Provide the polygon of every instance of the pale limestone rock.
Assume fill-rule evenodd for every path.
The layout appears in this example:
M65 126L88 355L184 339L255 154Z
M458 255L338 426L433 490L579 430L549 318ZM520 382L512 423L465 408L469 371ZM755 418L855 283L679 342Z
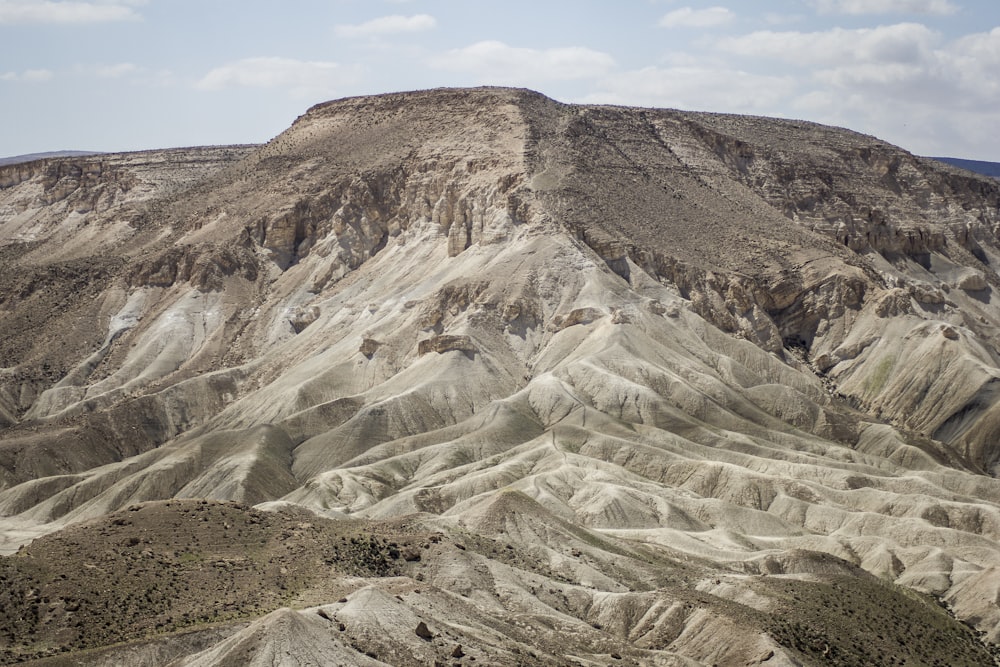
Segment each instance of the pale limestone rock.
M295 309L289 316L289 321L296 333L299 333L318 319L321 312L319 307L314 305L308 307Z
M973 271L962 276L957 283L956 286L960 289L968 291L977 291L986 289L988 284L985 278L981 273Z
M593 307L583 307L574 309L564 315L556 315L550 322L548 326L550 331L559 331L573 326L590 324L606 316L606 313L601 309Z

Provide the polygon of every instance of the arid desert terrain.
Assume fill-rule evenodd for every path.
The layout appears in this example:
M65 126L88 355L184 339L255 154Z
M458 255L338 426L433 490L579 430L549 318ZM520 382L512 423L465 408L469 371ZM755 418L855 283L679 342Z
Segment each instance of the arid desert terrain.
M943 665L995 665L1000 653L1000 267L1000 181L909 154L874 137L799 121L651 109L561 104L529 90L447 89L346 99L314 106L270 143L54 158L0 167L0 616L0 664L210 667L246 665Z

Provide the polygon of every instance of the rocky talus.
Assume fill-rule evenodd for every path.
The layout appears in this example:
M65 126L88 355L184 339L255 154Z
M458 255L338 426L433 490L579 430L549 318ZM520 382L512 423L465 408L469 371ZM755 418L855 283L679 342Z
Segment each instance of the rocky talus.
M0 168L0 553L0 658L11 665L326 665L990 665L1000 643L1000 308L992 293L1000 287L1000 184L849 131L802 122L663 110L561 104L531 91L487 88L425 91L339 100L315 106L268 144L45 159Z

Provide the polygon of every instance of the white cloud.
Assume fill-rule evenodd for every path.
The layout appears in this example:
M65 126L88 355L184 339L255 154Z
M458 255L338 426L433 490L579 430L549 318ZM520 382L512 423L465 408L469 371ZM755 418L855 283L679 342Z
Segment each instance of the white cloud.
M358 37L374 37L395 34L420 32L432 29L436 26L436 19L430 15L420 14L412 16L393 15L377 18L358 25L339 25L334 28L335 32L338 36L351 38Z
M945 15L956 13L959 8L949 0L813 0L812 4L821 12L852 15L902 13L916 14Z
M1000 69L1000 28L994 28L991 32L968 35L958 40L940 53L941 68L949 79L955 81L962 92L961 99L951 100L952 104L961 103L965 106L973 105L978 106L995 114L995 109L1000 106L1000 80L996 74Z
M944 45L939 34L920 24L902 23L870 29L849 30L838 28L817 32L758 32L740 37L719 40L718 47L723 51L747 58L765 58L782 62L798 73L800 93L808 99L817 99L817 88L826 93L836 93L842 100L852 95L868 96L872 108L887 104L949 104L948 99L959 94L957 87L963 75L953 64L948 51L954 45Z
M39 0L0 0L0 24L79 24L137 20L141 18L133 7L145 4L144 1L129 0L94 2Z
M34 69L25 71L22 75L21 80L28 82L41 82L50 80L54 77L54 73L52 71L45 69Z
M33 83L49 81L54 77L54 73L50 70L44 69L31 69L20 72L7 72L0 75L0 81L23 82Z
M902 23L875 28L850 30L839 28L818 32L776 31L761 31L738 37L719 40L718 47L723 51L742 56L771 58L795 65L841 65L847 63L917 63L932 57L934 48L939 39L939 35L922 24Z
M590 103L635 104L646 106L740 113L771 114L794 96L796 83L791 77L772 75L761 75L722 66L675 65L670 67L651 67L620 73L602 80L599 90L581 101Z
M115 79L139 72L140 68L136 65L131 63L119 63L119 64L99 66L94 70L94 74L99 77Z
M258 57L239 60L213 69L197 82L196 87L203 90L214 91L240 87L263 88L286 88L299 96L335 94L341 86L356 81L358 77L356 68L344 66L334 62L308 61L274 57Z
M911 22L860 30L833 29L816 32L759 32L736 38L719 39L715 44L722 53L738 56L741 67L752 67L756 58L771 60L765 66L770 71L780 68L794 78L795 91L788 106L816 121L860 129L924 154L981 154L990 138L982 130L990 126L1000 103L1000 28L951 40L925 26Z
M689 7L685 7L669 12L660 19L659 25L666 28L683 27L712 27L722 25L731 22L735 15L729 9L717 6L698 10Z
M819 32L758 32L740 37L720 39L716 45L721 51L747 58L765 58L782 62L799 73L802 88L820 86L824 91L868 96L872 107L891 101L899 104L922 104L942 110L979 108L985 111L1000 106L1000 79L995 75L1000 69L1000 27L989 32L969 35L948 43L941 35L920 24L904 23L870 29L848 30L838 28Z
M995 75L996 67L1000 66L1000 27L992 29L989 33L972 34L963 37L955 43L955 51L957 56L968 59L967 65L973 65L977 64L985 67L987 71L992 70Z
M431 66L440 69L473 73L480 82L503 85L526 85L531 82L584 79L600 77L614 67L614 59L608 54L582 47L572 47L541 49L513 47L499 41L482 41L463 48L449 51L430 60Z
M799 14L768 12L763 15L763 21L767 24L775 26L795 24L803 21L804 16Z
M175 86L180 83L177 76L169 69L153 69L128 62L106 64L81 63L73 66L71 74L77 77L89 79L100 79L112 82L116 85L125 84L132 86L139 86L159 88Z

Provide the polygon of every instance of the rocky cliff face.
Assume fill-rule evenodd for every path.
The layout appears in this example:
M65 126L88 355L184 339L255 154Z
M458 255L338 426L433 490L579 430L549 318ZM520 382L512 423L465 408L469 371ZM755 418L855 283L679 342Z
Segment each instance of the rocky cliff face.
M1000 184L909 155L869 136L798 122L657 110L562 105L527 90L436 90L343 100L315 106L268 145L69 158L0 168L0 545L9 593L0 602L0 644L8 661L126 642L86 654L93 664L143 660L195 665L268 663L332 655L360 665L477 660L506 664L772 664L888 662L983 664L1000 632L1000 611L992 597L1000 548L1000 483L996 482L1000 309L996 303ZM168 599L157 593L165 581L227 580L229 593ZM108 594L87 567L112 571L142 562L141 586ZM226 540L179 528L202 518L222 525ZM120 604L134 621L113 632L98 629ZM913 590L937 598L973 632ZM128 528L140 514L155 531Z

